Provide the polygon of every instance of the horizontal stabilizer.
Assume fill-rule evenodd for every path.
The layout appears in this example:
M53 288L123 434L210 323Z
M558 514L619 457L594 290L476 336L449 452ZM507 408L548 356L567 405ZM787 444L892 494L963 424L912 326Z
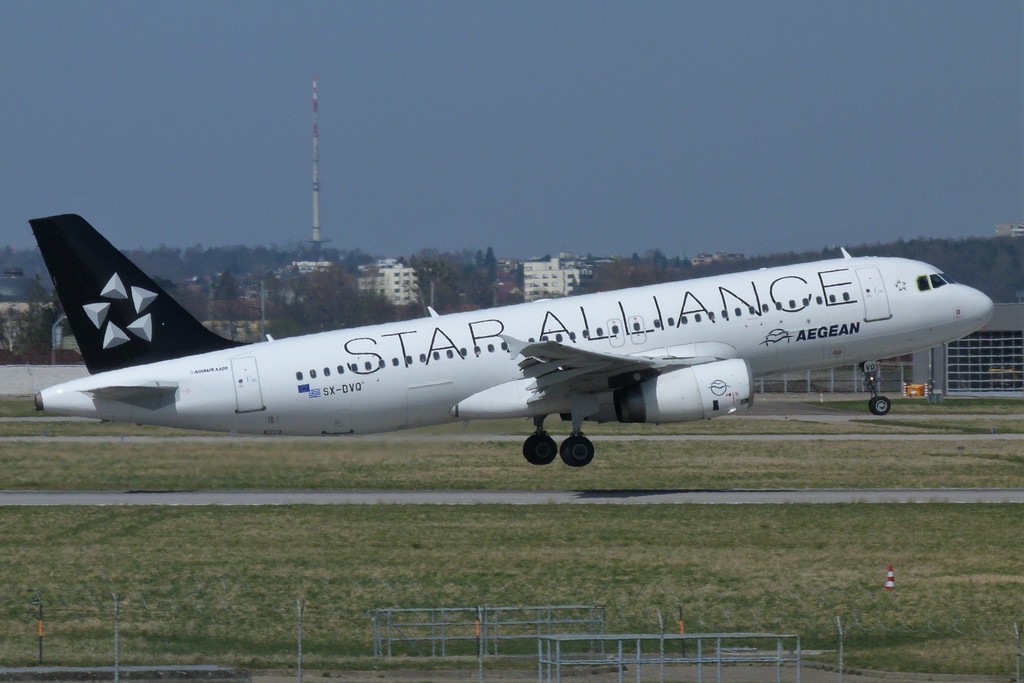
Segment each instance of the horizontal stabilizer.
M82 391L87 395L97 399L121 402L138 407L155 410L166 405L174 404L179 384L168 382L153 382L141 385L119 386L108 386Z

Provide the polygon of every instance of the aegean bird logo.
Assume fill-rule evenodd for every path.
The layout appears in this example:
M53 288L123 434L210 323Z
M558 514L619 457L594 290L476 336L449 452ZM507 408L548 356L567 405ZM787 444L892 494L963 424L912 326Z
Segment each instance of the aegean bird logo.
M767 347L767 346L778 343L782 341L789 341L793 336L784 329L776 328L769 332L761 343Z
M151 342L153 332L151 315L144 312L157 297L156 293L140 287L132 286L129 291L124 285L119 275L115 272L100 293L100 298L108 300L95 303L85 304L83 308L88 318L97 329L103 329L103 349L111 349L131 341L129 333L146 342ZM109 319L112 305L119 301L128 302L130 298L135 319L123 329Z
M728 390L729 386L724 380L720 379L715 379L709 386L709 388L714 395L719 396L723 396L726 392Z

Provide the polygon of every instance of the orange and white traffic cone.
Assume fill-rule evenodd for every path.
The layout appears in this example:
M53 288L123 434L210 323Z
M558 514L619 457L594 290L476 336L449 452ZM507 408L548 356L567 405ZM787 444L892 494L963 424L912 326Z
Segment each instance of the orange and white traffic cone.
M886 580L884 585L885 589L891 591L895 589L894 566L889 563Z

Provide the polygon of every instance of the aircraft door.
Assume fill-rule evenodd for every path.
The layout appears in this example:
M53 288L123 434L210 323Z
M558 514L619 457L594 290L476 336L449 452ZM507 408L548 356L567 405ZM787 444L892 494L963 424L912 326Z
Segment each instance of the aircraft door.
M257 412L265 409L263 402L256 359L251 357L232 359L232 371L236 401L236 413Z
M884 320L892 317L880 270L876 267L857 268L856 272L865 306L865 322Z

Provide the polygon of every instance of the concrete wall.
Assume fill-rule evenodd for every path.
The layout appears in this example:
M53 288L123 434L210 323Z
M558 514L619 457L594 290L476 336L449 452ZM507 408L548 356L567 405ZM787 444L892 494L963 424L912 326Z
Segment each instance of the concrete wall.
M0 396L31 396L46 387L88 375L85 365L1 365L0 370Z

